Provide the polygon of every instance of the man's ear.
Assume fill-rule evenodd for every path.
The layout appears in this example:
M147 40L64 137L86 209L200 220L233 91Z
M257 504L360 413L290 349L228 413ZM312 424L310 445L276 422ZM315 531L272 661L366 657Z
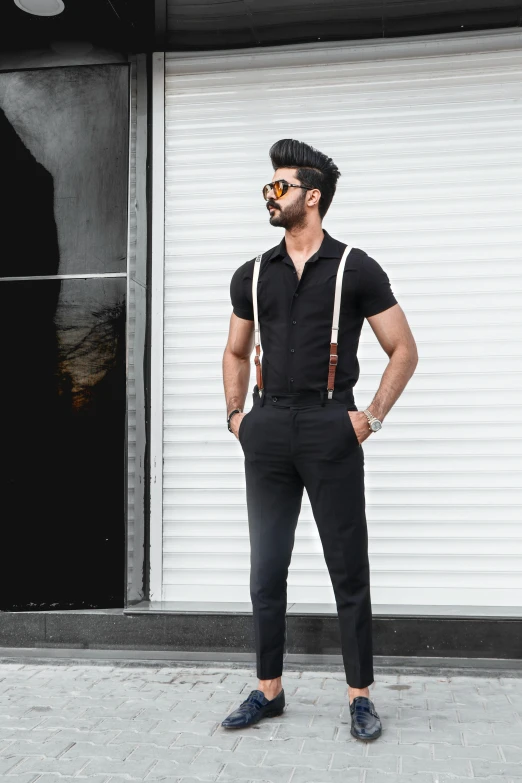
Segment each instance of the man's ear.
M308 191L307 192L307 205L312 208L318 204L321 196L321 191L317 189L313 189Z

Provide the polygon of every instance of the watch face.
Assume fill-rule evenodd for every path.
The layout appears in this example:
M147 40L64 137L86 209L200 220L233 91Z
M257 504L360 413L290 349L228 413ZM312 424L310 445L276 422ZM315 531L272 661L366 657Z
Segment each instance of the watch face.
M382 425L380 421L373 421L370 426L372 430L373 431L377 431L381 429L382 427Z

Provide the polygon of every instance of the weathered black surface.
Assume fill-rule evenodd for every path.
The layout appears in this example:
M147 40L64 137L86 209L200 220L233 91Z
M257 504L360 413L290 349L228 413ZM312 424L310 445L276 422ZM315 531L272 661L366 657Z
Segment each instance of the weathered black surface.
M33 648L49 647L86 649L161 650L196 652L253 652L252 615L244 613L224 614L155 613L125 614L121 612L50 612L0 613L0 647ZM394 656L462 658L487 658L522 660L522 619L404 617L374 616L374 654L378 656ZM335 615L288 615L287 654L340 655L338 620Z
M92 43L94 47L112 49L128 53L150 51L154 50L154 0L66 0L65 9L61 14L49 17L39 17L25 12L17 7L11 0L0 3L0 52L6 52L52 48L53 42L66 41L87 41Z
M520 0L225 0L87 0L67 0L65 12L55 17L39 18L23 12L11 2L0 3L0 52L48 48L56 41L78 40L89 41L97 48L108 48L126 53L158 51L198 51L317 42L396 37L516 27L521 25L522 7Z
M183 0L167 0L167 48L172 51L221 49L303 43L421 35L489 29L519 26L521 22L521 3L516 0L283 0Z

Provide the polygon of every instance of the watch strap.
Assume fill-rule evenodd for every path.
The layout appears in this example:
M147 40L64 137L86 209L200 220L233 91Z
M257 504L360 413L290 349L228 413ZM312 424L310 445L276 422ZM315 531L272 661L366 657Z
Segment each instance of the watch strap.
M373 421L378 421L382 426L382 422L367 409L363 409L365 410L363 411L366 416L368 420L370 426Z

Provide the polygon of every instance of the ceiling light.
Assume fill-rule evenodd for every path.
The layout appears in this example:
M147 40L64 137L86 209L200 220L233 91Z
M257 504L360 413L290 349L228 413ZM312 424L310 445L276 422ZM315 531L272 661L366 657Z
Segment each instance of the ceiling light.
M52 16L57 15L63 12L65 7L63 1L64 0L14 0L16 6L28 13L40 16Z

